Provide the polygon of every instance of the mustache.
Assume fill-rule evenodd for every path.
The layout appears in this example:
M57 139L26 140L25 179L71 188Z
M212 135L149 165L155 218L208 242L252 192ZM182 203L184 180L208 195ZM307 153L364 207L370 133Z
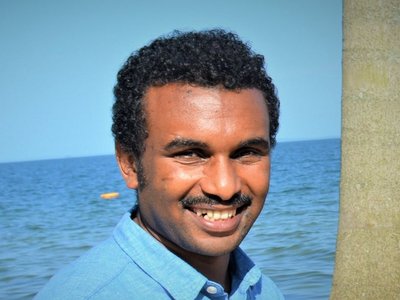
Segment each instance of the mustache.
M245 194L239 193L241 194L235 194L231 199L227 200L223 200L217 197L211 197L203 195L201 196L190 196L186 197L180 201L183 207L187 208L195 205L202 204L208 205L210 206L222 204L225 205L229 205L238 207L246 205L249 206L251 203L253 199L251 196Z

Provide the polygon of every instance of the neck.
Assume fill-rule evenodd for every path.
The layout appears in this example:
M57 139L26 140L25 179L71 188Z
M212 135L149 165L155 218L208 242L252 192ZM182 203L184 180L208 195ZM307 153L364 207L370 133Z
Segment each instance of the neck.
M201 273L210 280L211 280L220 284L224 287L225 292L229 293L231 289L231 279L229 269L230 253L219 256L213 257L209 256L205 256L193 253L189 253L185 251L180 251L180 253L174 249L169 249L176 254L188 263L194 268Z
M168 249L175 254L192 266L196 270L201 273L208 279L212 281L216 282L222 285L225 291L225 292L229 293L231 290L231 279L229 269L230 257L230 253L225 254L218 256L208 256L202 255L195 253L189 252L181 248L175 244L165 239L158 235L154 234L141 218L139 212L135 216L131 216L134 222L135 222Z

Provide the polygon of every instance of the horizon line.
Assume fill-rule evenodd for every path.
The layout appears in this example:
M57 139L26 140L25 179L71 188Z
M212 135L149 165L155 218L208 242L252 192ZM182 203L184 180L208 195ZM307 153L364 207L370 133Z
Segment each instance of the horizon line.
M17 163L33 162L44 161L56 160L73 159L84 158L93 157L97 157L114 155L114 153L106 153L104 154L85 155L81 156L80 155L74 156L68 156L70 155L55 157L43 158L22 160L18 160L0 161L0 164ZM341 139L341 137L324 137L324 138L296 139L297 138L291 139L292 138L284 139L277 139L277 146L281 143L300 142L315 141L324 140Z

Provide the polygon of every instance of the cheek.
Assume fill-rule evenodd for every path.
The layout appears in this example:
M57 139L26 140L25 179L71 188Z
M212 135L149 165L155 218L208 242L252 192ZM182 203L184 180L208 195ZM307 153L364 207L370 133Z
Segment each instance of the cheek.
M254 199L260 201L264 201L264 200L268 193L269 187L269 173L262 172L258 172L253 174L247 178L246 184L252 195L252 196L256 198Z
M189 181L196 180L201 172L198 171L193 169L187 168L171 168L164 174L163 179L163 181L167 182L172 181L191 182Z
M200 168L190 168L183 166L181 167L174 167L168 168L168 170L162 174L158 174L161 184L163 191L169 194L174 194L178 196L181 196L188 193L192 191L201 177L202 176L202 172Z

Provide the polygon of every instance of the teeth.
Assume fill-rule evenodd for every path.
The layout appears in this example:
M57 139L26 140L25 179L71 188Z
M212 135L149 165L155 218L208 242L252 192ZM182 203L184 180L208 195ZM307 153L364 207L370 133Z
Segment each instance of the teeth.
M205 214L204 219L211 221L214 221L214 219L209 217L210 216L206 215Z
M196 215L200 217L200 216L205 217L203 218L210 221L225 220L234 217L236 214L236 209L226 210L221 211L202 209L193 209L193 210L196 214Z

